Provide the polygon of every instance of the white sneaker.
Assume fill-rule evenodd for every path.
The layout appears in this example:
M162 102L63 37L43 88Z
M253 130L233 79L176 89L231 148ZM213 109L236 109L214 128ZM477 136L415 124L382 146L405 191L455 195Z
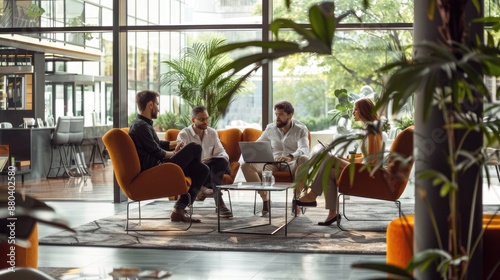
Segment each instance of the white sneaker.
M196 200L199 201L204 201L207 197L211 197L213 194L213 190L208 188L204 186L203 185L197 195Z

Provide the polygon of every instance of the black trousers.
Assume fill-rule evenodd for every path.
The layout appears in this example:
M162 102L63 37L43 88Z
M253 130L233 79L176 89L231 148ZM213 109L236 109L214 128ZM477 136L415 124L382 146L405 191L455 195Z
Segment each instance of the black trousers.
M203 184L205 187L210 188L214 190L214 199L217 206L219 205L219 199L221 195L219 191L216 187L218 185L222 185L222 179L225 174L230 174L229 162L224 158L212 158L204 162L210 169L209 175L208 175Z
M207 177L208 177L210 170L208 166L201 162L201 155L202 149L201 145L194 143L190 143L185 146L177 153L171 158L165 160L164 162L169 162L174 163L180 166L186 176L190 177L192 182L188 192L191 197L191 203L193 203L196 197L196 196ZM177 209L185 209L189 203L189 197L185 194L180 196L176 203L174 207Z

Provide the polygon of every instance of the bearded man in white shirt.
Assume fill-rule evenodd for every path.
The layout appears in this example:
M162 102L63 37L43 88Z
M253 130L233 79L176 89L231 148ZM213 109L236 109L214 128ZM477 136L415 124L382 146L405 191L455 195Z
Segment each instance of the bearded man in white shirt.
M217 131L209 126L210 119L206 107L202 106L197 106L192 109L191 116L192 125L181 130L177 138L177 142L187 144L193 142L202 145L202 162L210 168L209 175L202 185L213 190L215 202L217 207L220 207L220 217L225 218L231 218L233 215L231 211L227 208L222 198L222 194L218 190L216 186L221 185L223 176L230 173L229 162L229 157L222 144L218 136Z
M308 130L306 126L297 120L293 119L294 108L290 102L286 101L282 101L275 104L274 109L276 119L275 123L268 124L265 130L262 134L256 141L270 141L275 161L280 161L287 162L290 167L292 173L295 174L298 167L309 159L309 143ZM241 169L247 182L261 182L263 168L265 164L257 163L243 163ZM263 201L262 216L266 216L269 212L270 204L268 191L258 191ZM278 171L287 168L285 164L279 163L276 164L266 165L266 170ZM297 188L296 193L302 191Z

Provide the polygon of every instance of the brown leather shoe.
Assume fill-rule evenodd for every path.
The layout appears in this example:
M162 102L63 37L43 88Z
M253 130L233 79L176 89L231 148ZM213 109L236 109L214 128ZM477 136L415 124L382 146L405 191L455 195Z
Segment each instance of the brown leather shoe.
M185 209L173 209L170 216L170 220L173 222L181 222L190 223L188 222L196 223L200 223L201 221L202 220L191 218L190 219L189 215Z

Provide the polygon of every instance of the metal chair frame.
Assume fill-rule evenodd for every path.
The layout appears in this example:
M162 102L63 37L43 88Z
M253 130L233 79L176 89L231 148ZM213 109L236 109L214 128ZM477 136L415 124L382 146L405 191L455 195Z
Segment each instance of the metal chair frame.
M342 214L347 221L391 221L394 219L383 220L363 219L355 219L349 218L346 214L346 195L345 195L341 193L338 194L337 209L337 213L340 214L339 210L340 208L340 199L342 196L342 210L343 208ZM388 200L382 200L385 201L394 202L396 205L398 209L399 217L403 216L400 200L394 200L396 201ZM341 219L337 219L337 224L338 228L344 231L348 231L347 229L342 226L341 225ZM382 199L370 198L371 199L377 200L381 200Z
M144 220L168 220L171 218L143 218L141 212L141 204L140 206L141 201L129 201L127 204L127 215L126 220L125 231L136 231L140 232L145 231L187 231L192 225L192 220L191 220L193 212L192 201L191 197L189 193L187 193L188 197L188 204L189 212L188 210L190 221L187 227L186 228L176 229L170 229L172 228L166 229L129 229L129 221L139 221L138 225L141 225L141 221ZM138 203L138 218L131 218L130 215L130 205L133 203Z

